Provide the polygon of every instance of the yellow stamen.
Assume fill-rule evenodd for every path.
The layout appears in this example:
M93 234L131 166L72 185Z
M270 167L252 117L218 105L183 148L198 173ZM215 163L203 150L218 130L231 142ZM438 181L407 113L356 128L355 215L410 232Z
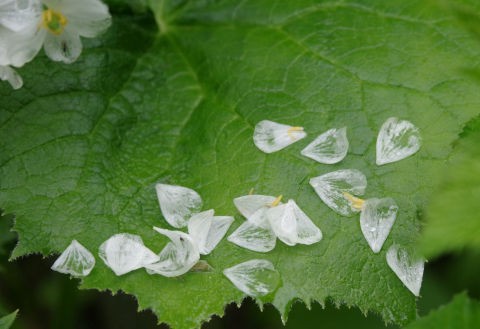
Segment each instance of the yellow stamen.
M248 194L251 195L253 195L254 191L254 188L251 188Z
M362 210L365 202L365 200L356 197L347 192L343 192L344 197L349 201L350 201L352 207L358 210Z
M55 11L51 9L47 9L43 11L42 16L42 21L40 25L44 28L46 29L50 32L56 35L60 35L64 30L64 28L67 24L68 22L66 17L60 12Z
M293 139L295 139L295 135L294 137L293 132L303 131L304 129L303 127L295 126L291 127L287 130L287 132L288 136Z
M281 201L283 197L283 195L280 195L268 206L273 207L274 207L278 205Z

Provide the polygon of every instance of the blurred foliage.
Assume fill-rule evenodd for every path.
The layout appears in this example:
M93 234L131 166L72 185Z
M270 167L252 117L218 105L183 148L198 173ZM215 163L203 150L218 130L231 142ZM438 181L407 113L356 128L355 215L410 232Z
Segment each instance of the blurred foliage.
M6 316L0 318L0 329L9 329L12 325L15 320L16 316L17 316L18 310Z

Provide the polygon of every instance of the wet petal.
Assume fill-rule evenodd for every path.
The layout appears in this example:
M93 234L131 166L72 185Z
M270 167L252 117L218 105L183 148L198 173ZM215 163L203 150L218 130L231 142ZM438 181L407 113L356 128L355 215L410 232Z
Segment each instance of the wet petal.
M13 89L18 89L22 87L23 85L23 81L20 75L13 69L8 66L0 66L0 80L9 82Z
M278 286L280 282L280 276L270 261L266 260L255 259L234 266L226 269L223 272L226 277L241 291L250 296L257 297L266 295L273 292Z
M93 255L88 250L75 240L74 239L71 243L54 263L51 268L53 270L62 273L71 275L77 277L82 277L86 276L90 273L93 268L95 264L95 259Z
M190 236L196 243L199 249L200 254L207 255L212 251L225 235L230 226L234 220L234 218L230 216L214 216L214 210L209 210L192 216L189 221L188 226L188 231Z
M276 199L276 198L272 196L260 195L247 195L243 196L233 199L234 203L239 212L246 218L251 217L257 210L261 208L272 204Z
M387 252L386 258L389 266L402 282L414 295L418 297L421 287L424 269L424 259L415 259L411 257L406 250L397 245L392 245Z
M259 149L266 153L270 153L278 151L303 138L306 137L306 133L304 132L302 127L295 127L266 120L265 120L258 123L255 128L254 135L254 143Z
M329 164L337 163L344 159L348 151L349 144L346 133L346 127L338 129L331 129L322 134L301 151L301 154L314 160L320 163Z
M386 120L386 121L382 126L377 138L376 149L377 157L376 161L377 165L381 165L398 161L411 156L419 150L421 145L421 139L419 129L412 124L411 122L393 117Z
M309 245L318 242L322 239L322 234L320 230L302 210L298 206L293 200L289 200L287 204L285 204L270 208L267 212L267 216L272 229L277 237L286 244L292 246L298 243Z
M267 208L260 208L246 221L235 230L227 239L229 241L241 247L258 252L268 252L274 249L276 242L276 237L268 221L266 214Z
M113 236L104 242L99 249L99 255L104 262L109 267L119 276L143 267L159 260L159 257L144 245L140 236L126 233L121 233Z
M365 201L360 217L360 225L364 236L374 253L378 253L381 249L391 230L396 218L398 207L393 199L389 198L384 198L380 199L374 198Z
M42 7L40 1L36 0L25 0L23 1L13 0L0 1L0 24L14 32L18 32L30 26L34 22L39 20L42 12Z
M105 31L111 24L111 17L107 6L99 0L84 0L80 1L76 0L63 0L59 10L67 17L68 23L75 32L84 37L94 37ZM54 9L59 5L53 5L52 8Z
M54 61L60 61L69 64L73 63L80 56L82 49L82 44L79 35L73 29L66 27L62 34L56 35L51 33L47 33L44 44L44 50L48 57Z
M179 276L187 272L199 261L200 257L199 251L197 246L193 239L188 234L178 231L172 231L154 227L154 230L161 234L166 236L171 240L160 253L158 262L152 263L146 266L147 272L150 274L159 274L168 277L174 277Z
M156 184L156 190L158 199L162 213L169 224L176 228L181 228L187 226L189 218L195 213L199 212L202 207L202 200L198 193L191 189L186 187L162 184Z
M326 204L334 211L344 216L351 216L360 210L353 208L350 200L346 198L344 192L354 195L363 195L367 185L367 181L365 175L358 170L352 169L346 169L328 173L311 179L310 180L310 184L325 204Z

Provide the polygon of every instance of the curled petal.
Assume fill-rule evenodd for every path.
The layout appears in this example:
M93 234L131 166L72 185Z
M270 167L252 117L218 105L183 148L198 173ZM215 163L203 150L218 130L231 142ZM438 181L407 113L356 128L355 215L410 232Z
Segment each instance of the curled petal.
M153 263L145 266L149 274L159 274L168 277L174 277L179 276L189 271L200 259L200 254L197 246L193 239L188 234L178 231L172 231L154 227L154 230L161 234L166 236L171 240L160 253L158 262Z
M44 44L44 50L48 57L54 61L60 61L69 64L73 63L80 56L82 49L82 44L78 33L71 28L65 28L62 34L56 35L51 33L47 33Z
M200 254L207 255L212 251L221 240L234 220L233 217L227 216L214 216L214 211L212 210L207 211L196 214L191 217L188 224L188 231L190 236L196 243L199 249Z

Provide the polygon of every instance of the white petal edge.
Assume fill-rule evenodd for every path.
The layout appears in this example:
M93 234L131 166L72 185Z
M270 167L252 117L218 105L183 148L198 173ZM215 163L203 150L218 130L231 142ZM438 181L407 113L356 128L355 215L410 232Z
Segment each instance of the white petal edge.
M280 282L280 275L269 260L255 259L253 260L247 261L224 270L223 273L239 290L250 296L255 297L264 296L275 291Z
M111 268L114 273L119 276L153 263L159 260L159 257L144 245L143 241L140 236L126 233L121 233L114 235L104 242L99 248L99 255L106 265Z
M190 218L188 225L188 231L190 236L197 244L200 254L206 255L210 253L217 245L225 235L234 220L234 218L230 216L214 216L214 211L212 210L207 211L196 214Z
M187 226L188 221L193 214L200 212L203 204L201 197L197 192L189 188L181 186L162 184L158 183L155 188L161 211L164 217L169 224L176 228L181 228Z
M310 184L323 202L333 210L343 216L351 216L360 211L360 210L352 207L351 201L346 198L344 192L346 192L352 195L363 195L367 186L367 180L365 176L361 171L354 169L344 169L332 172L316 177L310 179Z
M183 232L177 231L173 231L154 227L153 229L159 233L166 236L171 240L160 253L158 262L152 263L145 266L146 269L149 274L158 274L167 277L175 277L186 273L200 260L200 254L197 245L189 235Z
M255 127L253 139L254 139L254 144L261 150L266 153L272 153L280 150L306 137L307 134L304 132L302 127L295 127L267 120L262 120Z
M51 60L65 63L70 64L76 61L80 55L82 51L82 43L79 36L77 32L72 29L73 28L67 26L64 30L60 35L55 35L51 33L47 33L44 43L44 50L46 54Z
M395 162L406 158L416 153L421 148L421 141L420 132L418 128L410 122L405 120L401 120L395 117L391 117L385 121L381 128L377 138L376 147L376 165L382 165Z
M84 277L90 274L95 264L95 259L91 252L89 251L75 239L71 243L56 260L52 266L51 269L58 272L71 275L75 277Z
M23 85L23 81L21 77L15 70L8 66L0 66L0 80L5 81L6 81L10 84L12 88L16 90L20 89Z
M381 249L390 232L395 221L398 210L398 207L392 198L383 198L381 199L373 198L365 201L363 208L360 215L360 224L362 232L370 247L374 253L378 253Z
M320 135L300 152L302 155L324 164L334 164L343 160L347 154L349 146L349 144L346 133L346 127L338 129L334 128L327 131Z
M285 204L270 208L266 213L271 227L276 236L283 242L288 245L293 246L298 243L308 245L319 242L322 238L322 232L303 211L298 206L294 200L290 200Z
M386 255L386 259L389 266L392 270L402 282L415 296L419 296L422 283L424 268L424 259L412 259L412 258L405 249L395 244L390 247Z
M276 199L276 198L272 196L260 195L246 195L244 196L238 197L233 200L234 203L239 212L247 219L253 215L258 209L271 205Z

